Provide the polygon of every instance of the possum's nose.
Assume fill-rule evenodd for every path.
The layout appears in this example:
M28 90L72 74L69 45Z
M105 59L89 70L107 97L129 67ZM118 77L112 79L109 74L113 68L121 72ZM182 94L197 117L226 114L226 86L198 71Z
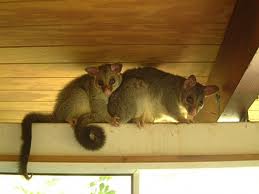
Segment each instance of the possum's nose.
M111 95L112 91L108 88L106 88L108 87L104 88L103 93L104 91L104 94L108 97Z
M197 113L197 112L196 108L189 108L188 113L190 116L194 117Z
M112 88L107 85L104 85L102 88L104 94L108 97L112 94Z

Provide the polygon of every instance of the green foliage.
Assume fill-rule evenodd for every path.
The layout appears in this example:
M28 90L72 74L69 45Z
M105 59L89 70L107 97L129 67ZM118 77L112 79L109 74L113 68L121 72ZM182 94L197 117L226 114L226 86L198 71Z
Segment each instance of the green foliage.
M91 189L91 194L116 194L116 192L115 191L110 189L109 181L113 178L110 176L100 176L98 180L91 182L89 185Z
M46 184L49 188L50 187L56 186L59 182L59 179L57 178L52 178L48 180L47 179Z
M50 192L50 191L54 191L58 188L59 190L59 188L62 183L61 179L57 178L58 177L54 177L52 178L46 179L38 183L39 187L36 187L32 185L34 184L15 185L16 190L23 194L46 194ZM85 194L116 194L115 190L111 188L110 182L112 178L111 176L100 176L98 177L93 177L92 182L86 181L88 182L81 185L87 190L83 190ZM59 194L70 193L69 191L61 190L63 191L58 191Z
M21 186L17 186L16 188L22 192L24 194L45 194L45 192L34 192L27 189Z

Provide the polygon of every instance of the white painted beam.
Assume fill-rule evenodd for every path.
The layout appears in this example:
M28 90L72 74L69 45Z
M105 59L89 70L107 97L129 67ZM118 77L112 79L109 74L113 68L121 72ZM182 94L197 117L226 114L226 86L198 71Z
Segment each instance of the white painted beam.
M118 128L105 124L98 124L104 127L107 135L107 144L99 151L94 152L86 150L79 145L73 135L73 131L68 124L33 124L33 138L31 155L61 156L148 156L169 156L198 155L253 154L259 154L259 123L215 123L205 124L201 123L199 124L147 124L144 129L140 129L132 124L125 124ZM0 134L1 138L0 145L0 155L18 155L21 144L21 130L19 124L0 124Z

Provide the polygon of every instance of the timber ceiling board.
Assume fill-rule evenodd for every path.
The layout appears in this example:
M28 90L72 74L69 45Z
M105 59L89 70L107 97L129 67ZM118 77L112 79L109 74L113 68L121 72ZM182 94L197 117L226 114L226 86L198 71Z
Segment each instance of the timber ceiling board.
M158 4L156 0L142 1L126 0L122 2L115 0L103 1L88 0L90 1L70 0L63 1L22 1L15 3L1 3L0 10L0 27L5 27L0 30L0 37L5 37L0 43L1 46L34 46L73 45L136 44L159 44L206 44L218 45L221 43L225 29L233 8L234 0L223 0L215 1L201 0L189 1L163 0Z
M231 15L235 0L221 0L217 1L199 0L191 1L163 0L158 4L156 0L145 0L141 1L131 0L120 1L116 0L88 1L78 0L32 1L1 1L0 12L0 53L1 63L45 63L92 62L115 61L141 63L142 62L208 62L213 63L220 45L222 41L227 23Z
M1 20L0 25L3 26L54 25L62 25L66 24L70 25L83 24L87 25L90 24L96 25L101 24L122 24L126 25L145 24L145 25L152 24L181 25L187 28L189 27L184 25L191 22L201 24L227 24L230 15L233 7L233 0L220 0L216 1L200 0L188 1L166 0L160 1L158 4L157 0L144 0L140 1L134 0L126 0L122 1L114 0L99 0L101 1L90 0L86 1L82 0L63 0L43 1L27 1L1 3L0 14L8 20Z
M159 1L155 0L127 0L123 1L113 0L40 0L36 1L30 0L0 0L0 122L20 122L21 118L29 111L34 111L37 106L39 111L51 111L57 92L69 81L75 77L84 73L85 65L98 65L105 62L123 62L125 69L138 66L155 66L163 70L184 76L195 74L200 82L205 84L216 59L217 54L223 39L225 31L236 1L232 0L219 0L215 1L201 0L163 0ZM24 104L19 106L19 102Z

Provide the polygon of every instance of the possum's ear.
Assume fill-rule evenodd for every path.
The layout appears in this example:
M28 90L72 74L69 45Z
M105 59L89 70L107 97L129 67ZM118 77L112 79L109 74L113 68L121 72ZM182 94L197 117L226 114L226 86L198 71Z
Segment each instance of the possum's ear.
M205 96L209 96L214 94L218 92L219 90L219 88L215 85L209 85L205 86L204 90Z
M85 70L88 74L92 76L96 76L99 72L99 68L97 67L86 67Z
M196 85L197 81L196 82L196 77L194 75L190 75L184 82L184 87L183 85L184 89L186 89L191 88Z
M120 63L115 63L111 64L111 69L113 72L120 73L122 69L122 64Z

